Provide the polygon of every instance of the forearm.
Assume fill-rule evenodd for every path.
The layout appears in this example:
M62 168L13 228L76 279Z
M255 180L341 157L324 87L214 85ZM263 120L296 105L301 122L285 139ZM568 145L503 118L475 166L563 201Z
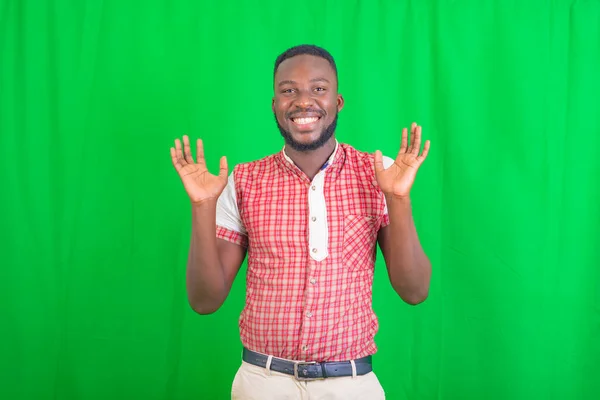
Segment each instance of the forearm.
M191 306L198 312L203 314L214 312L224 301L228 291L224 270L219 257L216 234L216 201L210 201L201 204L192 206L192 233L187 268L187 277L186 281L188 297Z
M389 272L391 283L397 293L408 303L415 304L424 301L428 294L431 274L431 264L420 243L412 215L411 203L409 198L398 198L386 196L390 221L388 245L386 262Z

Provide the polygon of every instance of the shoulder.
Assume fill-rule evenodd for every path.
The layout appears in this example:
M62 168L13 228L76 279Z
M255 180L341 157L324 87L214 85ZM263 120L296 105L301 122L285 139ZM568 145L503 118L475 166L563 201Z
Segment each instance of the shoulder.
M237 164L234 168L234 174L252 173L256 171L265 170L273 167L277 162L278 154L272 154L257 160L250 161Z
M371 153L359 150L348 144L340 144L341 148L344 150L346 158L346 162L351 166L355 167L359 169L365 169L374 173L374 153ZM383 154L384 167L387 168L394 163L394 159Z
M240 163L235 166L231 175L231 180L235 182L235 185L238 190L247 189L255 183L267 180L268 177L272 177L276 172L281 156L280 154L276 153L264 157L260 159L247 162Z

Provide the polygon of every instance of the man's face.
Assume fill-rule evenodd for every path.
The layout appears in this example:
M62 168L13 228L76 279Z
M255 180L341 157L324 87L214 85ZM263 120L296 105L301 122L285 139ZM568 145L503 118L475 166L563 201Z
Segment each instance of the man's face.
M309 55L298 55L283 61L279 66L275 75L274 86L275 93L272 106L280 132L289 146L298 151L308 151L317 149L327 142L333 135L337 120L337 114L343 107L343 97L337 93L337 80L333 69L327 60L320 57Z

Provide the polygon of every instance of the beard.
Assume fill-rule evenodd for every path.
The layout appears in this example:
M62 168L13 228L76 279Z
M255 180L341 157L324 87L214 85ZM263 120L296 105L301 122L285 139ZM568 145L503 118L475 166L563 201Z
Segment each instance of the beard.
M331 124L325 128L323 130L318 138L312 142L308 143L301 143L295 140L290 133L291 132L285 130L280 124L275 115L277 125L281 134L285 141L286 145L288 145L293 149L297 151L303 152L312 151L317 149L321 147L326 143L327 143L334 133L337 125L338 113L336 112L335 116Z

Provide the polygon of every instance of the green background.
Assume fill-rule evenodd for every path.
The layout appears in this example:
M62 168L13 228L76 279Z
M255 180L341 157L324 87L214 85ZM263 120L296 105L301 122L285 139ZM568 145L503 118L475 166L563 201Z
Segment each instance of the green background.
M187 0L87 1L0 0L0 308L0 399L227 399L241 353L237 324L244 296L244 273L240 274L225 305L214 315L198 316L188 307L185 292L185 267L190 229L190 206L168 153L175 137L203 137L210 168L216 172L220 155L226 155L231 166L276 152L283 146L271 110L273 62L278 53L297 43L315 43L330 49L337 61L346 106L340 115L338 139L368 152L379 149L392 158L399 147L401 128L417 120L432 148L413 189L414 213L419 234L434 266L429 300L417 307L407 306L394 294L379 257L373 303L381 323L375 369L390 399L600 399L600 211L600 1L332 1L307 3L271 1L208 2Z

